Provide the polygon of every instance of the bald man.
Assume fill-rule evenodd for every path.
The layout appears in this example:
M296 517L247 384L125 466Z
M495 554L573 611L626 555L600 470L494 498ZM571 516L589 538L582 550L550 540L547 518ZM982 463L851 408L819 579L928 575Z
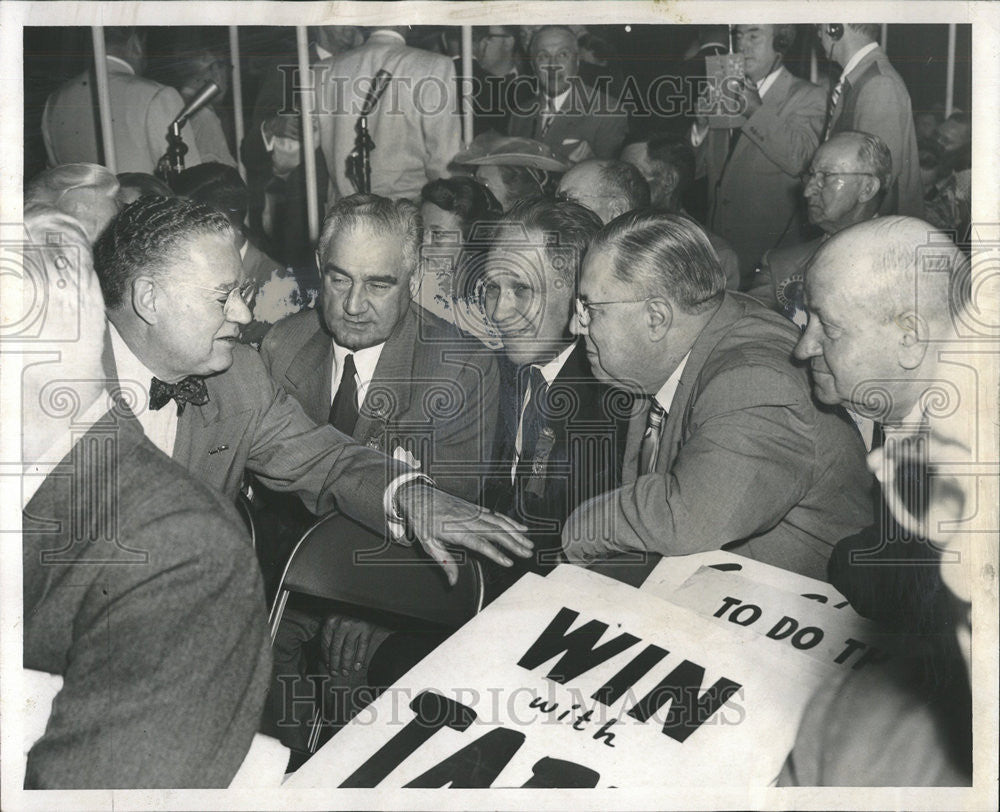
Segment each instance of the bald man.
M557 191L558 198L578 203L590 209L606 224L622 213L650 206L650 186L636 167L623 161L594 159L581 162L567 172L560 181Z
M834 135L817 150L803 178L809 221L824 232L819 238L803 244L770 250L764 254L749 294L801 325L805 324L802 289L805 268L819 247L832 235L850 226L876 217L883 199L891 183L892 164L889 149L878 136L854 131L846 131Z
M971 784L971 715L968 685L968 626L971 595L968 554L942 556L925 538L931 536L950 547L967 526L976 490L964 492L956 479L947 480L910 458L922 447L908 442L917 434L935 449L935 463L967 464L977 431L975 387L956 326L965 305L955 293L967 289L969 265L964 255L929 224L913 218L891 217L856 225L831 238L818 252L806 275L806 301L811 321L796 348L796 356L811 363L815 396L825 403L847 405L885 423L887 443L869 459L882 482L884 499L898 519L896 539L907 525L918 532L871 551L854 545L854 557L844 556L850 581L833 578L837 558L831 559L831 581L855 603L859 594L874 596L898 615L897 630L923 636L908 640L892 660L861 671L852 670L823 687L809 705L794 748L780 778L780 784L879 786L961 786ZM964 505L961 522L954 513L944 525L924 520L928 510L939 516L942 497L950 507ZM945 623L929 627L927 611L932 603ZM912 487L899 486L907 474L925 492L915 500ZM921 482L911 474L919 465Z
M805 299L810 321L795 350L796 357L810 363L814 395L823 403L844 405L860 415L876 421L872 444L890 446L901 433L912 433L925 422L924 410L938 403L953 403L969 385L960 377L964 370L944 353L959 341L954 314L961 278L969 273L966 258L944 235L922 220L893 216L856 225L831 238L817 253L806 273ZM871 527L839 542L828 567L829 580L848 598L859 613L904 631L936 632L948 623L947 599L937 573L938 550L902 530L878 500ZM907 492L915 503L923 497L927 482L912 480Z

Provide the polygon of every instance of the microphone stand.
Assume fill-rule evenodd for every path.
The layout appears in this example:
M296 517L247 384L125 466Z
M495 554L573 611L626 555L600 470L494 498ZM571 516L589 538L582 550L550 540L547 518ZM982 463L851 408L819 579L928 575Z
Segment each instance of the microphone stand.
M359 118L355 126L356 133L355 148L347 157L346 175L358 193L371 193L371 170L370 155L376 146L368 130L368 117L374 110L385 91L393 75L381 68L376 75L363 103Z
M184 157L189 150L182 137L181 131L191 117L209 102L221 90L215 82L207 82L182 110L169 127L166 136L168 147L166 152L159 160L154 174L170 186L171 181L185 169Z

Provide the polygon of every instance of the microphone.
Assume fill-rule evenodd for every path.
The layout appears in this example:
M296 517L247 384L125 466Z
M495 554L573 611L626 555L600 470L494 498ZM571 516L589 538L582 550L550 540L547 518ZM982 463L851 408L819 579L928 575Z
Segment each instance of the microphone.
M219 87L214 81L210 81L205 84L185 106L175 120L172 122L171 127L177 124L179 129L186 124L190 117L201 109L213 98L221 91Z

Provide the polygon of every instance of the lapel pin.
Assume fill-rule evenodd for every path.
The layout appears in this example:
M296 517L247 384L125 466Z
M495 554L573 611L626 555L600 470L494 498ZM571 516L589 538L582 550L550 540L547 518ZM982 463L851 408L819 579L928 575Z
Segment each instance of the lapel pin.
M222 444L213 449L209 451L209 455L213 455L218 453L222 451L228 450L228 445Z

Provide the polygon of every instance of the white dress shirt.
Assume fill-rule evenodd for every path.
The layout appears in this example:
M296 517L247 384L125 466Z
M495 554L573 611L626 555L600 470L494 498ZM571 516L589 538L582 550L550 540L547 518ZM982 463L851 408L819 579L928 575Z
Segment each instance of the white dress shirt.
M860 49L855 53L844 67L842 72L838 80L838 84L842 83L846 77L866 55L878 47L878 42L872 42Z
M340 346L334 340L333 345L334 359L332 369L330 399L331 405L340 385L346 356L350 354L354 356L356 371L355 379L357 398L356 406L359 412L376 369L385 342L371 347L355 351L349 350Z
M148 439L159 449L171 458L176 438L178 417L176 405L172 400L155 412L148 407L151 382L154 375L135 355L113 325L110 325L111 340L119 381L133 411Z
M688 360L690 353L687 353L667 380L653 397L666 412L670 412L673 399L681 376Z

